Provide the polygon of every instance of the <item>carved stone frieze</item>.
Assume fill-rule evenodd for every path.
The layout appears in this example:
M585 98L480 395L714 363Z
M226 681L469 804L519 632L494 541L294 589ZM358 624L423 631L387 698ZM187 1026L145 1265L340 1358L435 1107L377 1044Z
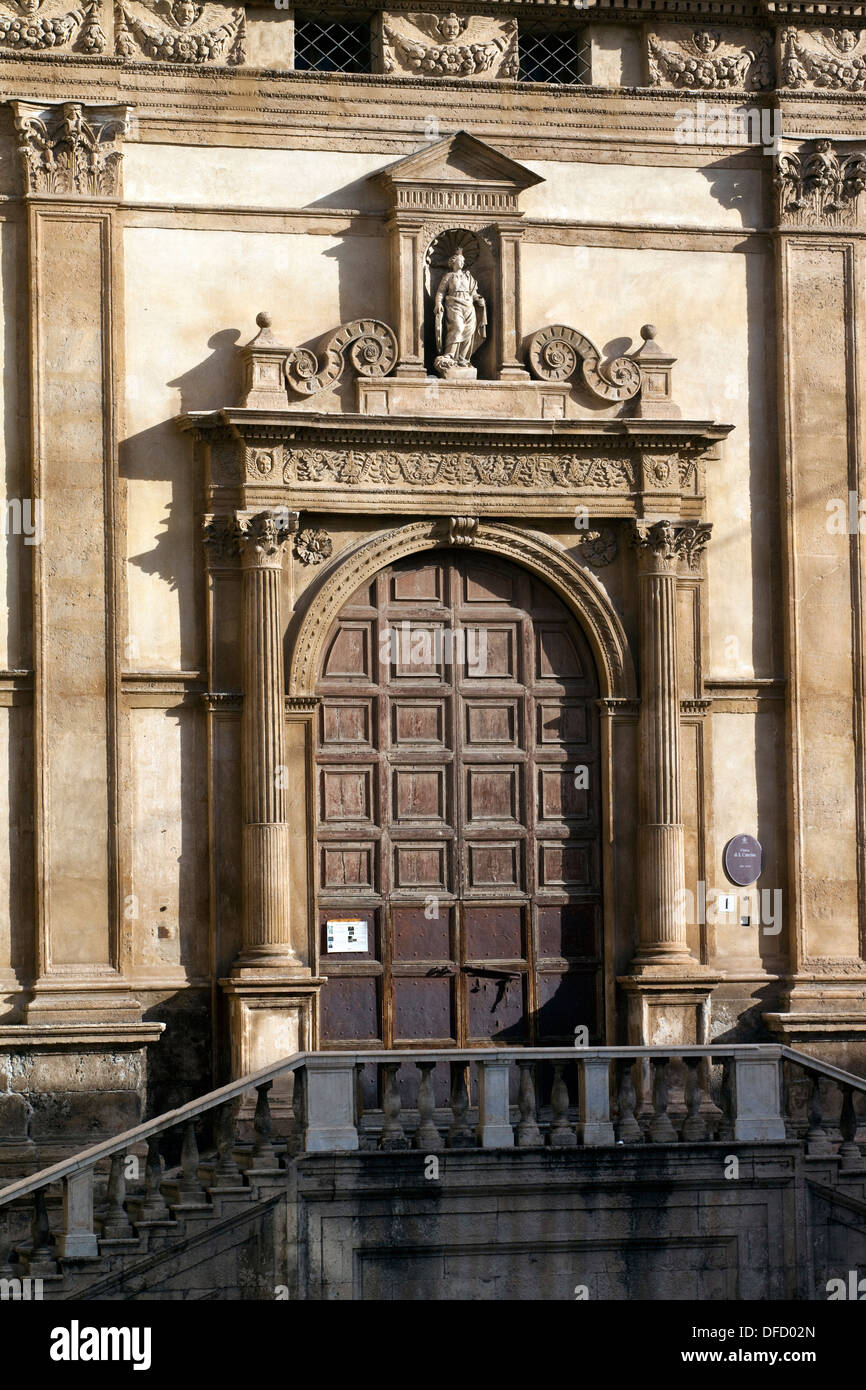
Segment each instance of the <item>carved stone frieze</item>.
M306 529L301 531L296 535L294 545L294 554L303 565L318 565L330 557L333 551L333 542L326 531L319 529Z
M89 108L75 102L46 107L13 100L12 107L19 154L24 172L25 192L45 194L118 197L120 192L121 139L125 131L129 108L125 106Z
M861 216L861 196L866 189L866 152L861 150L841 155L830 140L817 140L800 152L782 151L777 158L775 180L779 225L830 226L855 226Z
M83 7L58 13L37 13L43 1L20 0L13 8L19 13L0 14L0 48L7 48L21 54L66 49L92 55L102 54L107 47L108 41L100 23L100 13L98 0Z
M802 31L792 28L785 29L781 36L781 85L793 89L819 89L858 92L866 89L866 30L843 27L823 27Z
M771 33L735 28L694 28L672 24L659 26L647 34L647 63L650 85L671 87L681 90L719 91L724 90L764 91L773 88L774 80Z
M397 13L385 12L381 17L381 65L384 72L416 76L459 78L509 78L518 76L518 26L516 20L475 15L465 16L419 12Z
M614 455L525 451L507 451L485 455L471 450L447 452L437 450L405 452L370 450L312 448L292 451L286 463L283 476L286 483L335 482L351 488L366 484L387 487L397 484L419 489L465 487L537 489L556 488L568 490L591 488L628 492L635 490L635 465L632 459Z
M139 62L142 57L160 61L196 65L219 65L235 66L243 63L245 58L245 13L242 7L228 10L220 5L208 2L201 4L191 0L119 0L115 7L116 21L115 50L118 56Z

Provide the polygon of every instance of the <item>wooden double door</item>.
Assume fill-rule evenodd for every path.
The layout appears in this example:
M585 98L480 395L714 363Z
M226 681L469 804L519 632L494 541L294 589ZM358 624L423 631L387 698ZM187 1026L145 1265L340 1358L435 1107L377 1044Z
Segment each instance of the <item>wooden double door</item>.
M575 618L547 586L517 566L481 552L442 549L396 563L353 594L330 633L320 679L316 763L318 886L322 989L322 1046L568 1045L581 1023L602 1040L600 785L598 681L590 649Z

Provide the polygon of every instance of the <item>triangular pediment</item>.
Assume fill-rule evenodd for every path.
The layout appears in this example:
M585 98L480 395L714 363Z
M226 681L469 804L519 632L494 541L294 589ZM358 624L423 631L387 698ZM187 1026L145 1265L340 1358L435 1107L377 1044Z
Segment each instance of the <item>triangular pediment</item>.
M542 177L493 147L461 130L388 166L373 177L391 185L402 186L417 184L468 185L500 188L516 194L543 181Z

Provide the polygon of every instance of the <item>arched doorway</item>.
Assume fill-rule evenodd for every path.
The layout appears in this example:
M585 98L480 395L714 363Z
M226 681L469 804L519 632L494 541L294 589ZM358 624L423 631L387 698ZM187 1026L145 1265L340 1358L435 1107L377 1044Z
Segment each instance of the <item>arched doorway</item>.
M598 678L589 645L573 615L542 580L501 557L456 549L439 549L396 561L361 586L343 607L324 645L316 746L319 925L323 975L320 1027L322 1046L460 1046L570 1043L577 1024L587 1024L592 1040L602 1041L602 914Z

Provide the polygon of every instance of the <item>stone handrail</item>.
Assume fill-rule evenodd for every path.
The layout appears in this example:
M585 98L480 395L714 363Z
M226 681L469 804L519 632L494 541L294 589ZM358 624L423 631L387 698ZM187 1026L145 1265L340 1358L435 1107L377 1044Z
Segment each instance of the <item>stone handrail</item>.
M853 1094L866 1092L865 1080L779 1044L731 1044L710 1046L428 1049L330 1051L294 1054L0 1190L0 1208L27 1196L33 1196L32 1247L26 1254L31 1272L56 1271L56 1259L94 1258L102 1242L134 1239L137 1228L173 1221L171 1211L201 1210L221 1188L235 1191L259 1177L278 1178L283 1168L272 1143L268 1094L275 1079L294 1073L294 1138L289 1153L353 1152L372 1144L385 1151L454 1149L585 1148L616 1144L702 1142L774 1143L789 1138L783 1106L782 1062L795 1065L812 1077L812 1097L806 1153L822 1157L836 1152L823 1123L821 1080L834 1082L842 1092L840 1161L842 1168L862 1167ZM147 1142L143 1198L131 1198L127 1209L125 1157L133 1147ZM179 1177L164 1181L159 1139L175 1127L184 1131ZM257 1094L252 1151L237 1144L236 1121L240 1098L254 1090ZM200 1167L195 1121L214 1111L217 1159ZM380 1103L372 1130L364 1121L360 1077L374 1066ZM112 1161L98 1237L94 1219L94 1185L98 1163ZM55 1182L63 1185L63 1212L59 1232L51 1231L45 1199L47 1190ZM444 1062L450 1066L450 1094L445 1119L435 1100L433 1072ZM404 1110L398 1076L408 1064L419 1074L415 1107ZM535 1077L543 1063L552 1069L548 1105L538 1105ZM708 1067L723 1064L721 1108L710 1099ZM577 1067L577 1097L568 1093L568 1064ZM475 1064L477 1103L470 1105L469 1070ZM520 1072L513 1105L511 1080L514 1067Z

